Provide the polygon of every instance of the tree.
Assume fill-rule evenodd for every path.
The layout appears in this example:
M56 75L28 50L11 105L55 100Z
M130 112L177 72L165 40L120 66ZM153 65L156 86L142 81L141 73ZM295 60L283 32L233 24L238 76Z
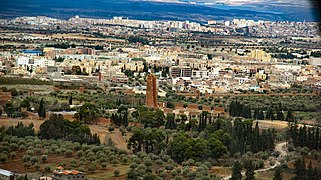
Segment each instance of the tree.
M101 167L104 169L106 169L107 165L106 161L105 163L104 161L102 164L101 162Z
M31 163L30 162L26 162L23 164L26 169L27 167L27 169L31 167Z
M67 157L71 157L73 152L71 151L73 150L68 150L65 152Z
M290 111L287 112L286 121L293 122L294 120L294 118L292 114L292 111L288 110Z
M13 96L17 96L18 94L18 92L16 88L11 88L10 91L12 95Z
M57 115L56 114L52 114L49 118L50 119L46 121L40 125L39 132L39 136L40 138L51 139L63 139L67 141L68 141L91 144L100 144L99 136L96 134L91 134L90 129L89 127L85 125L78 121L74 121L64 120L62 115L61 114Z
M168 113L166 117L166 121L165 126L166 129L172 129L176 128L176 124L174 118L175 120L175 114L171 113Z
M72 105L72 101L73 99L71 95L69 98L69 105Z
M39 157L35 156L30 159L30 160L32 164L38 163L38 158Z
M20 138L21 137L31 136L35 136L34 126L32 122L31 124L25 126L23 123L24 122L17 122L19 123L15 126L11 126L7 128L6 133L6 134L10 134L12 136L16 136Z
M245 174L246 176L245 180L255 180L255 176L254 178L255 172L254 173L255 168L252 160L249 160L245 162L246 173Z
M275 119L280 120L284 121L282 120L284 120L284 116L282 111L280 109L277 113L277 118Z
M274 175L274 176L273 180L282 180L281 168L279 167L277 168L276 169Z
M115 170L114 171L114 175L115 177L119 177L120 173L121 172L117 169Z
M40 165L37 163L36 164L35 162L34 167L37 171L40 169Z
M307 174L306 172L307 179L315 179L314 176L315 178L315 173L313 167L312 168L312 163L310 160L307 170Z
M12 103L11 102L7 102L4 107L4 111L6 112L7 116L13 116L15 114L16 110Z
M86 103L80 107L75 115L76 118L81 122L88 124L92 124L96 118L99 113L97 107L94 105L90 103Z
M299 180L306 179L306 167L304 158L300 158L298 159L294 162L295 172L295 176L291 179L294 180Z
M43 98L42 98L39 105L38 113L39 117L44 118L46 117L46 112Z
M241 180L242 178L241 169L242 171L242 166L240 162L238 161L236 161L233 166L232 169L232 175L230 179L231 180Z
M45 171L45 172L49 173L51 170L51 166L47 165L47 167L46 165L44 169Z
M92 163L88 168L88 170L92 173L96 171L96 165Z
M43 155L41 156L42 162L45 162L46 161L48 156L47 155Z
M258 120L259 119L260 120L264 120L265 119L263 110L259 110Z
M27 108L29 111L30 107L30 104L28 100L27 99L23 100L20 104L20 108Z
M0 163L4 163L8 161L8 157L7 154L1 153L0 156Z
M175 107L175 106L171 101L167 101L169 102L166 102L166 107L172 109L176 108Z
M137 111L134 113L135 115L142 124L144 124L145 127L159 127L163 125L164 125L164 121L165 117L164 113L160 109L152 110L154 109L149 109L145 107L139 107Z

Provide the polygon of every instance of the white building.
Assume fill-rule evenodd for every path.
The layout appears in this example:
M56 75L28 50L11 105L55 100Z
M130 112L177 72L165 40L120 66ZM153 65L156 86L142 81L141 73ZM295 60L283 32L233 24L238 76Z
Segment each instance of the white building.
M275 67L278 71L285 72L283 71L292 72L300 72L301 70L301 66L299 65L275 65Z
M17 62L18 65L20 66L29 65L33 64L32 59L29 58L31 57L21 56L23 57L18 57Z
M34 60L34 64L35 66L44 67L51 66L55 66L55 61L53 60L49 60L45 58L40 58L42 59L36 59Z

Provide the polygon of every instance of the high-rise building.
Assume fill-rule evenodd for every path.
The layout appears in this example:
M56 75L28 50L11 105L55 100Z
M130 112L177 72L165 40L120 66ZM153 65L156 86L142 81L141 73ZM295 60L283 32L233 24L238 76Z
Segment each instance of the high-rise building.
M146 106L151 107L158 107L158 101L157 96L158 88L157 90L156 76L152 74L148 74L147 79L146 96Z

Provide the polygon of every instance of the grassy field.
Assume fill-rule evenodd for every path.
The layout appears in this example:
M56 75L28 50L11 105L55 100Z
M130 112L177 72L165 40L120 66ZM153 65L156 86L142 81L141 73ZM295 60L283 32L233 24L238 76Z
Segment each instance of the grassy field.
M130 169L129 165L120 165L116 167L112 167L112 166L105 170L99 170L94 173L90 173L86 174L86 177L91 180L97 180L114 179L126 179L126 174ZM116 169L120 171L120 176L118 177L114 177L114 173L113 173Z

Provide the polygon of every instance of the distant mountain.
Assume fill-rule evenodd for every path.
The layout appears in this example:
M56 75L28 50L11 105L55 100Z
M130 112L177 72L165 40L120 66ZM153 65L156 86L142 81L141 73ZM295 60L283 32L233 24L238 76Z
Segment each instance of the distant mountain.
M259 20L267 20L312 21L319 20L314 17L316 17L317 11L310 8L279 6L265 6L261 4L242 6L233 6L208 3L212 0L193 0L164 0L155 0L160 2L142 0L1 0L0 13L0 18L10 18L20 16L36 16L40 15L58 18L67 19L76 15L81 17L104 18L110 18L114 16L124 16L132 19L155 20L190 20L200 22L205 22L208 20L215 19L224 20L236 18L241 18ZM219 3L221 1L214 1Z

